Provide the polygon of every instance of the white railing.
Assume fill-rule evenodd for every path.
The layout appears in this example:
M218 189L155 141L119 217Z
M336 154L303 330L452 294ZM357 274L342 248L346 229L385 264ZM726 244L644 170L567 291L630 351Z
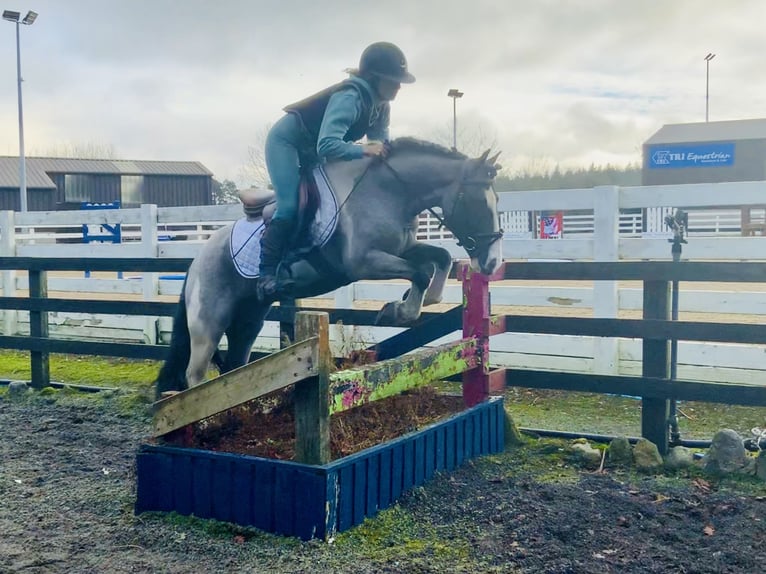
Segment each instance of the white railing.
M683 259L735 261L766 260L766 238L740 236L740 207L763 206L766 182L685 185L516 192L500 193L501 224L505 230L504 253L509 260L671 260L668 230L664 228L664 217L679 207L689 210L689 243L683 246ZM139 209L17 213L0 211L0 256L131 257L193 257L213 230L242 216L240 205L159 208L146 204ZM635 374L640 365L641 341L541 335L505 334L492 339L493 362L521 368L546 368L587 372ZM510 313L569 314L614 318L641 310L641 287L604 282L543 285L520 282L492 284L493 304ZM766 382L762 346L680 342L678 377L759 384ZM766 321L766 286L743 284L683 289L680 299L680 315L699 312L714 321ZM169 340L170 318L116 317L49 313L51 336L151 342ZM149 300L178 297L182 283L177 275L148 274L120 279L109 273L90 277L50 273L49 292L108 294ZM400 297L407 285L400 282L361 282L324 296L322 305L333 299L338 307L371 306ZM61 243L81 240L81 225L123 224L123 244ZM466 256L430 214L420 217L419 236L448 249L456 258ZM541 212L564 212L564 232L562 240L537 239L534 224ZM343 339L369 343L391 335L397 329L345 328ZM1 325L5 334L28 333L28 318L24 312L3 311ZM12 296L28 287L25 274L2 272L2 294ZM255 344L260 348L278 347L276 326L269 323ZM459 286L450 283L445 294L445 303L461 303Z

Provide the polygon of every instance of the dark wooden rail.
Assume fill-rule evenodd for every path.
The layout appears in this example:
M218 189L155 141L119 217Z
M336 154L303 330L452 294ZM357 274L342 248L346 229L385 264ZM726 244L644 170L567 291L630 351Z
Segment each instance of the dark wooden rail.
M639 338L643 340L642 376L634 377L510 369L502 375L508 385L642 396L642 434L662 448L667 446L667 415L669 399L698 400L766 407L766 385L721 384L696 381L670 380L670 341L678 340L762 344L766 343L766 325L670 321L670 286L673 281L740 282L766 282L766 263L696 262L508 263L492 280L506 279L540 281L561 280L601 281L624 280L643 281L643 319L563 318L559 317L510 315L492 318L491 332L543 333L582 336ZM33 385L39 388L49 384L48 354L54 352L159 359L164 358L167 346L57 340L48 337L47 313L52 311L159 316L172 316L176 303L124 301L90 301L47 298L47 271L82 271L86 266L90 271L184 272L190 263L189 259L106 259L16 258L0 257L0 270L23 270L29 272L30 297L0 297L0 308L30 311L30 336L0 336L0 348L23 349L31 352ZM392 358L424 345L461 327L461 306L442 313L425 313L412 328L377 345L378 359ZM330 322L340 321L348 325L374 325L377 311L310 308L300 307L304 310L328 312ZM273 306L267 318L288 325L294 320L294 306Z

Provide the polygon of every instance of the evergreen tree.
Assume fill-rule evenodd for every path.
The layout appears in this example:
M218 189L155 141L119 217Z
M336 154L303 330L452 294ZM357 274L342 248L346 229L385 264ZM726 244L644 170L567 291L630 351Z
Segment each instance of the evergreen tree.
M213 197L214 203L219 205L235 203L239 202L238 190L236 184L232 181L225 178L223 182L213 181Z

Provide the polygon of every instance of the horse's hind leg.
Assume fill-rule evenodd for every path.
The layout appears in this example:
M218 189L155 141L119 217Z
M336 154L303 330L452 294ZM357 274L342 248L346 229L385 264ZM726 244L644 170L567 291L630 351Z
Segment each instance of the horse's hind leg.
M189 304L188 325L191 347L189 363L186 370L186 376L189 387L195 386L204 381L212 358L222 337L230 316L231 310L224 307L218 307L216 313L209 307L202 309L196 299L189 298L196 303Z
M245 310L234 314L234 318L226 330L228 349L224 366L224 373L249 363L252 345L263 326L265 316L270 306L264 306L254 301L249 303L244 303L239 306Z
M186 376L189 387L196 386L205 380L212 356L216 350L222 334L215 338L207 334L199 333L195 334L191 332L191 351L189 363L186 372Z

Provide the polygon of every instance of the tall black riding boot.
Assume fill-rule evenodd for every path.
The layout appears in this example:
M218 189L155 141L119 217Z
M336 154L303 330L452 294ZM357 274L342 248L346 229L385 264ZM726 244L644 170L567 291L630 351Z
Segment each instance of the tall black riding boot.
M277 277L277 269L287 249L290 235L293 230L293 224L290 220L282 219L277 219L271 221L262 235L258 283L257 287L259 298L264 299L273 297L280 288L280 283Z

